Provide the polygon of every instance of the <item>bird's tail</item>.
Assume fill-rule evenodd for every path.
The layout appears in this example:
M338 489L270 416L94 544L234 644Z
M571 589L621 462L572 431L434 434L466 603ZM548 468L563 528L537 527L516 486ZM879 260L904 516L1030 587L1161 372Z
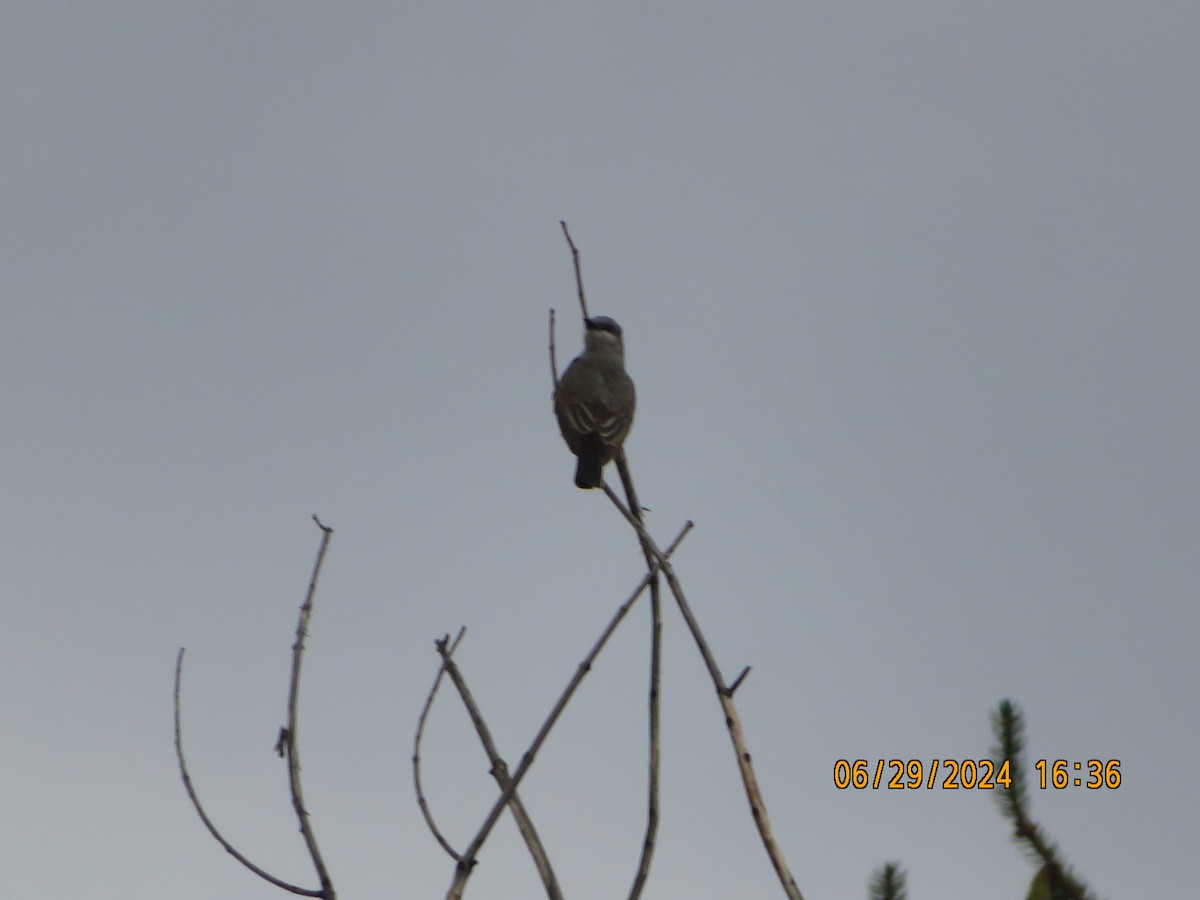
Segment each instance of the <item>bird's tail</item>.
M578 462L575 477L575 483L578 488L585 489L599 488L602 484L603 450L603 444L599 434L593 432L584 437L578 458Z

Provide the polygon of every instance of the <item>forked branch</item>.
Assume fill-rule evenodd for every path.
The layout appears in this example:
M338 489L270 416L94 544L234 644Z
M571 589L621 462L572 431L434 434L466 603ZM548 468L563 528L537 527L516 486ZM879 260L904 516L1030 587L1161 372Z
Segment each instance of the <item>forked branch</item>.
M482 714L457 664L452 660L447 638L435 642L443 661L443 669L454 684L466 708L491 764L490 772L502 791L509 791L511 781L506 761L501 757ZM543 844L513 784L509 804L510 810L537 868L550 900L563 900L562 892ZM457 861L460 867L473 865L460 857Z
M223 848L248 869L271 884L297 895L336 900L336 893L320 853L303 800L296 740L300 665L319 574L333 530L325 525L314 514L313 519L324 534L317 556L305 600L302 606L293 649L293 664L289 693L287 723L281 730L276 749L288 758L290 792L293 806L299 819L301 832L321 883L321 889L306 889L277 878L250 861L221 834L204 810L192 783L183 752L181 720L181 678L184 649L180 648L175 669L174 704L175 745L181 777L188 795L202 822Z
M732 697L735 686L728 684L723 677L713 654L687 601L681 586L668 559L657 546L639 519L632 514L609 485L605 484L604 491L637 533L645 550L658 564L668 583L713 681L719 701L722 707L752 815L767 853L787 896L793 900L803 900L802 895L789 869L772 831L766 808L751 761L740 719Z
M574 675L564 690L521 759L519 764L509 777L509 782L495 802L469 845L460 856L452 882L446 896L448 900L460 900L476 861L476 855L494 827L503 809L507 806L533 762L553 727L606 644L641 594L653 580L654 570L647 573L625 602L620 606L585 658L580 662ZM664 554L668 559L692 527L692 522L687 522Z
M313 897L325 897L321 890L306 889L282 880L270 874L252 862L233 846L220 832L207 814L194 788L186 763L182 744L181 723L181 678L182 666L185 649L181 647L178 652L175 673L174 696L175 745L181 777L186 791L199 817L212 836L225 850L250 871L272 884L297 895Z

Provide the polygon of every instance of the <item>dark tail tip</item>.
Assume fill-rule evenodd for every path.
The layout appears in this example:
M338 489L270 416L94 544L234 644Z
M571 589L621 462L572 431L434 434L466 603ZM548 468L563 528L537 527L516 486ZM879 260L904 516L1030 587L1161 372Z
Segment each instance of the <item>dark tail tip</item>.
M578 488L585 489L599 488L602 484L602 449L599 445L599 441L586 441L579 457L575 477L575 484Z
M585 468L585 464L581 461L577 468L575 478L575 484L578 488L585 489L599 488L602 484L601 470L599 466Z

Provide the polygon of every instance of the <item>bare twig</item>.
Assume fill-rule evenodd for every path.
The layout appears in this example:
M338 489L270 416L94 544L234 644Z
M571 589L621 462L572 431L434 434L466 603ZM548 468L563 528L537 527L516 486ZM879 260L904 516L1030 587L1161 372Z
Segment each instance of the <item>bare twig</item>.
M746 665L729 687L729 694L732 696L737 690L743 681L749 674L752 670L752 666Z
M509 784L501 793L463 855L464 859L457 865L454 878L446 896L448 900L460 900L476 860L476 855L537 755L554 725L605 645L641 594L652 581L654 572L647 573L625 602L620 606L589 652L582 661L529 747L523 755L517 769L511 774ZM664 554L668 559L694 525L689 521L681 530ZM660 564L656 558L655 567Z
M463 857L455 851L441 832L434 821L424 793L420 773L420 749L426 722L434 700L446 670L444 664L439 669L420 715L415 735L412 761L414 785L420 809L432 834L445 851L457 862L463 862ZM447 654L452 655L465 634L465 627L461 627L453 642L449 644ZM441 641L448 641L448 634Z
M297 713L300 675L306 635L320 570L334 529L324 525L315 514L311 517L323 533L304 603L301 608L296 633L296 640L292 647L293 655L292 673L289 687L286 732L283 743L287 753L289 785L292 798L292 804L297 816L301 832L322 886L321 896L326 900L335 900L336 893L320 852L303 799L297 738Z
M259 877L276 886L297 895L312 897L325 897L321 890L306 889L286 882L272 875L253 863L240 852L222 835L208 816L202 805L194 788L186 765L182 743L181 720L181 676L184 653L182 646L178 652L175 673L174 696L174 710L175 744L181 777L187 793L200 819L210 833L225 850L244 866Z
M561 227L572 254L577 287L578 298L580 305L582 318L587 319L588 313L581 270L580 254L572 239L566 221L560 220Z
M660 704L662 632L660 585L656 562L648 550L643 549L648 571L652 577L650 584L651 632L651 665L648 694L648 752L647 819L639 862L629 893L629 900L637 900L641 895L648 877L655 847L659 820L660 748ZM630 508L640 522L642 518L642 511L623 449L618 451L616 462Z
M503 791L507 791L510 783L507 764L500 755L480 710L473 697L460 670L451 657L452 649L447 647L447 640L436 641L438 651L443 660L443 669L450 677L459 692L491 763L491 773ZM563 900L563 895L543 845L530 817L514 787L512 791L509 806L519 830L523 837L545 886L549 900ZM464 859L458 858L460 865L464 863Z
M668 559L656 545L642 524L625 506L606 482L603 486L606 493L638 534L646 551L656 560L671 589L681 613L694 639L712 679L722 707L752 815L767 853L787 896L793 900L803 900L802 895L789 869L772 831L766 808L754 771L737 710L732 698L732 690L723 678L718 665L688 604L681 586Z
M559 380L558 370L556 360L555 333L555 309L550 307L549 314L549 355L552 377L552 382L556 392Z

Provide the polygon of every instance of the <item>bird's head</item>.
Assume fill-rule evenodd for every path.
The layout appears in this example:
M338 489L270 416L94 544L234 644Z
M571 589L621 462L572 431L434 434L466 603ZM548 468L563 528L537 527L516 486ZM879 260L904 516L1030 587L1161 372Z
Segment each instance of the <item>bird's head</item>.
M623 355L623 333L620 325L614 320L607 316L596 316L585 319L585 350L589 352L616 353Z

